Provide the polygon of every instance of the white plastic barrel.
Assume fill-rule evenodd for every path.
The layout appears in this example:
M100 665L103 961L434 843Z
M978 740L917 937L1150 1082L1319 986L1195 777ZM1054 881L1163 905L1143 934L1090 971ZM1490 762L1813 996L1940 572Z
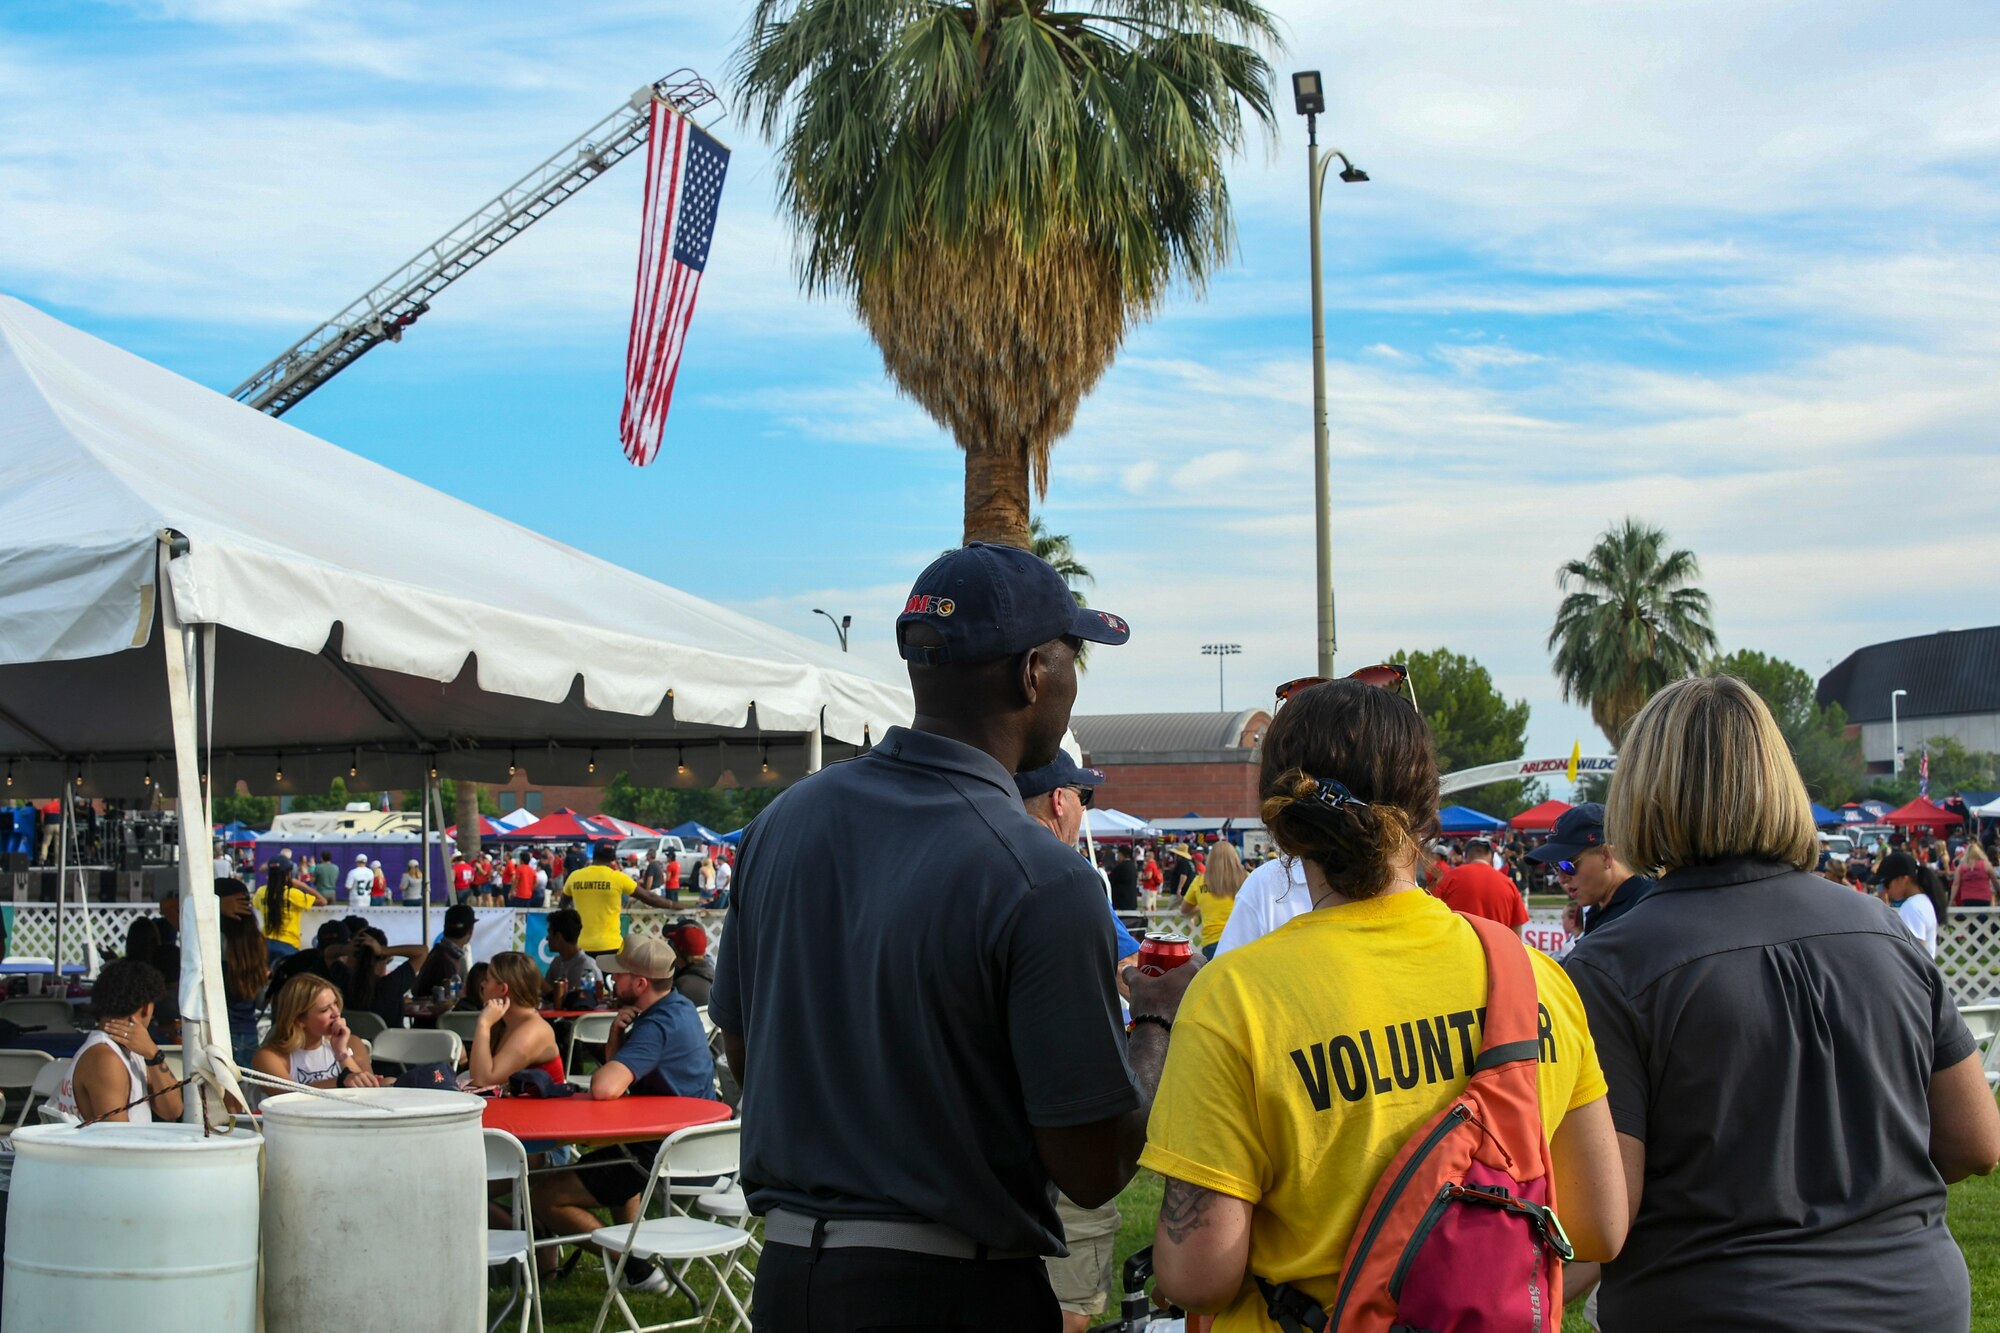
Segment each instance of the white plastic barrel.
M334 1100L302 1093L284 1093L261 1103L266 1152L263 1222L265 1322L268 1333L314 1333L348 1324L388 1333L393 1330L482 1333L486 1310L486 1182L481 1123L483 1099L461 1093L419 1089L341 1089Z
M258 1249L258 1138L249 1133L204 1137L198 1125L105 1123L91 1126L39 1125L18 1129L6 1227L4 1305L0 1305L0 1328L21 1333L50 1329L139 1329L196 1333L248 1333L255 1328Z

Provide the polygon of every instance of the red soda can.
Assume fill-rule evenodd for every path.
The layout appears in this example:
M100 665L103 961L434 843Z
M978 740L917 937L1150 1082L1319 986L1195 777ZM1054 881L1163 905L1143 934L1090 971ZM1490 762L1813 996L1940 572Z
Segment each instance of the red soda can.
M1192 951L1188 937L1170 933L1147 932L1137 955L1137 970L1147 976L1158 976L1185 964L1191 959Z

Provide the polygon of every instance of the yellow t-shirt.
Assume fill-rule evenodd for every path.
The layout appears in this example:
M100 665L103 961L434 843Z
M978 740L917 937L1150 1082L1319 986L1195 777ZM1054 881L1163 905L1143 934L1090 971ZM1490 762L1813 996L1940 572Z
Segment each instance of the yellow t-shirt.
M1198 911L1201 927L1201 943L1204 948L1219 941L1235 905L1235 895L1224 897L1207 891L1204 875L1195 880L1183 900Z
M1353 1227L1380 1174L1411 1135L1464 1088L1479 1047L1487 986L1483 954L1472 928L1426 892L1409 891L1305 913L1267 936L1215 959L1195 976L1180 1007L1140 1164L1169 1176L1253 1203L1249 1272L1275 1282L1292 1282L1329 1308ZM1539 1084L1544 1129L1551 1133L1568 1112L1606 1095L1606 1085L1579 997L1559 964L1531 948L1544 1034ZM1219 1332L1276 1330L1253 1283L1248 1282L1215 1326Z
M285 900L287 911L282 930L274 931L270 929L268 905L269 884L257 888L253 900L267 938L299 948L303 948L301 934L304 911L319 904L315 895L295 886L288 890Z
M637 883L629 876L610 866L592 865L569 875L563 891L573 901L581 919L581 938L578 946L587 954L615 953L623 947L620 915L624 898L634 892Z

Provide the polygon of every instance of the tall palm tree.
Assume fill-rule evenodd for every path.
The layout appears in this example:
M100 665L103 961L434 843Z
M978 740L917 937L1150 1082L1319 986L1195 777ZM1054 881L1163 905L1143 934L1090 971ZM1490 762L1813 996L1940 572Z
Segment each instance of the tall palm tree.
M966 455L963 538L1029 546L1030 488L1045 494L1050 453L1134 322L1150 315L1177 280L1198 293L1234 246L1224 164L1244 141L1245 113L1273 125L1270 70L1257 47L1277 44L1276 20L1255 0L1081 0L1060 8L1041 0L757 0L738 68L746 111L779 146L782 197L801 242L800 277L809 292L851 297L893 380L954 436Z
M1602 535L1584 559L1565 562L1558 571L1558 586L1566 591L1547 642L1564 700L1587 702L1594 720L1615 748L1630 720L1658 688L1697 671L1716 646L1709 595L1692 583L1700 574L1697 556L1685 549L1668 550L1666 533L1628 517Z

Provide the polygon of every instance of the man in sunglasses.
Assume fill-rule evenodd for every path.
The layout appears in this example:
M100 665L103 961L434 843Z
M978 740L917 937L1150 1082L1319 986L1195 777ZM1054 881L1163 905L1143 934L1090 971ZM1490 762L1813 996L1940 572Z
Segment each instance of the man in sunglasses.
M1636 874L1619 860L1614 849L1605 842L1605 807L1595 801L1573 807L1557 819L1549 841L1527 853L1527 859L1553 866L1562 886L1580 910L1581 934L1587 935L1628 911L1654 889L1653 879Z

